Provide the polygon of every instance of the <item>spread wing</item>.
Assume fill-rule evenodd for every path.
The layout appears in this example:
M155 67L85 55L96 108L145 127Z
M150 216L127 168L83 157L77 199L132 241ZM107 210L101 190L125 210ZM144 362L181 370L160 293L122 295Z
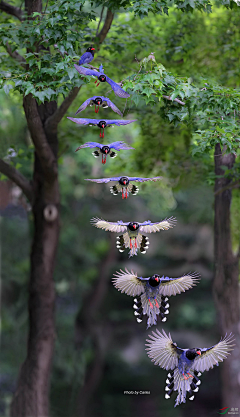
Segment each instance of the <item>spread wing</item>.
M139 223L140 227L140 229L139 227L141 233L153 233L157 232L161 230L167 230L170 228L171 228L176 225L176 219L172 217L171 218L163 220L163 221L157 223L153 223L149 221L147 221L143 223Z
M208 348L201 349L201 355L196 358L193 365L192 369L197 370L195 371L202 372L207 371L215 365L219 366L218 365L218 362L222 362L230 353L233 349L232 348L236 345L232 344L234 340L231 332L228 336L227 333L224 338L220 340L220 342L212 347Z
M153 331L151 335L147 336L151 339L149 340L145 340L149 343L146 343L147 348L146 349L148 355L154 363L154 364L159 366L167 370L173 369L178 366L178 355L184 351L176 346L173 342L170 334L170 332L168 336L163 329L161 334L156 328L156 332Z
M156 177L150 178L132 177L128 177L130 181L142 182L153 181L161 180L163 178L160 176Z
M104 230L118 233L123 232L124 232L128 229L127 228L128 223L123 223L122 221L114 222L109 222L99 218L93 218L91 221L92 225L93 225Z
M88 142L78 147L75 151L75 152L83 148L88 148L86 147L93 148L97 147L101 149L104 145L96 142Z
M80 118L76 118L68 117L67 118L76 123L82 125L89 125L87 124L97 125L100 121L101 120L95 119Z
M131 147L128 145L127 145L122 141L116 141L118 142L114 142L108 145L110 149L111 148L112 148L118 151L123 150L134 149L136 148Z
M92 97L86 100L79 108L75 114L75 115L79 113L85 109L87 109L85 108L89 105L92 100L94 100L96 96L94 97Z
M112 125L114 124L118 126L122 125L126 125L136 121L138 120L124 120L118 119L120 120L105 120L106 124L108 125Z
M83 75L87 75L99 77L101 73L98 72L98 71L87 68L74 64L75 69L81 74Z
M114 286L121 292L131 296L137 296L141 294L145 291L145 284L133 271L129 272L126 268L125 271L120 270L120 272L117 272L112 280Z
M106 101L107 104L110 108L111 106L111 109L122 117L123 115L122 113L112 101L108 98L102 97L103 102L104 101Z
M130 95L124 91L121 87L107 76L106 75L106 80L110 85L116 95L122 98L126 98L130 97Z
M95 179L85 179L85 180L98 183L107 183L111 181L119 181L121 177L113 177L111 178Z
M163 295L164 296L170 296L174 295L179 294L182 292L184 292L189 289L196 285L199 281L200 274L196 273L190 273L188 274L183 276L179 278L172 278L164 277L166 278L161 278L161 282L159 288L159 294Z

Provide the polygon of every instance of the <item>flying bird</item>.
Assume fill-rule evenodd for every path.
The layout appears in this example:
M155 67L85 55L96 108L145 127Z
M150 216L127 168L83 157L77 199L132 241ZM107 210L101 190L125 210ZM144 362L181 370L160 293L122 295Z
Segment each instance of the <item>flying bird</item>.
M117 150L115 151L134 149L134 148L127 145L122 141L117 141L106 145L95 142L88 142L78 147L75 152L83 148L88 148L86 147L93 148L99 148L99 150L95 150L92 154L96 158L100 156L101 153L102 155L102 164L106 163L107 154L108 156L109 154L110 158L114 158L117 156L116 152L112 151L112 149Z
M111 107L112 110L121 116L123 116L123 115L119 109L116 106L109 98L101 96L93 96L85 101L79 108L75 114L77 114L84 110L89 105L90 107L94 105L95 103L95 113L98 113L100 105L103 108Z
M134 222L122 222L122 220L115 222L109 222L102 219L97 218L93 218L91 221L93 225L104 230L118 233L123 232L125 233L117 237L117 247L121 253L127 248L130 248L129 256L137 255L138 247L141 253L146 253L149 243L148 238L141 233L153 233L157 232L161 230L167 230L173 227L176 223L176 219L172 217L159 222L153 223L149 220L142 223Z
M219 366L218 362L222 362L230 353L234 345L231 343L234 341L232 333L228 334L215 345L209 348L203 348L183 349L178 347L176 343L173 343L170 333L169 336L162 330L162 335L157 329L156 332L152 332L152 335L149 335L150 339L146 345L147 354L155 364L160 366L162 368L170 371L167 376L165 392L166 390L165 398L169 399L174 391L178 392L175 404L175 407L181 403L185 403L187 395L189 400L193 400L195 394L199 389L201 382L199 378L202 372L207 371L215 365Z
M118 183L117 184L110 187L110 190L113 195L117 195L118 193L122 193L122 199L126 198L127 199L130 192L133 196L137 194L139 190L138 187L131 183L132 181L137 182L156 181L162 179L162 177L144 178L138 177L134 177L120 176L118 177L107 178L99 179L85 179L85 180L94 182L99 183L107 183L111 181L115 181Z
M134 314L138 323L142 322L142 316L147 314L147 329L153 325L157 325L157 316L160 316L164 323L167 319L166 315L169 314L169 308L168 297L184 292L197 284L200 276L198 273L190 273L178 278L160 277L160 275L156 274L147 278L139 277L137 274L132 271L130 273L126 268L125 271L121 271L114 274L113 285L121 292L134 297Z
M99 67L99 71L87 68L74 64L75 69L81 74L83 75L96 76L99 81L100 82L96 85L98 86L101 82L105 82L109 83L115 94L116 95L122 98L126 98L130 97L130 95L124 91L121 87L106 75L105 76L104 71L102 65ZM97 83L97 80L94 82Z
M120 120L122 119L116 120L107 120L95 119L91 119L77 118L67 117L67 118L76 123L81 125L98 126L100 129L100 138L104 138L104 129L109 126L114 125L120 126L129 124L137 120ZM102 128L103 132L101 134L101 130Z
M87 64L89 63L93 60L94 56L94 52L92 52L96 49L91 46L92 47L87 48L86 52L83 54L79 60L79 65Z

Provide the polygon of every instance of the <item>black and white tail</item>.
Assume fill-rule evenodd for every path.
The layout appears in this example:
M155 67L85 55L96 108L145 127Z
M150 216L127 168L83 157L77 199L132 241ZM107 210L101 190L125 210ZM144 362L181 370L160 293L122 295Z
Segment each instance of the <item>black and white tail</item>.
M180 372L178 368L176 368L169 372L167 376L166 382L165 393L165 399L169 399L174 391L179 391L175 403L175 407L180 404L186 402L186 399L193 400L196 392L198 392L200 383L202 382L198 379L201 373L196 371L190 370L190 374L194 376L186 380Z
M139 188L137 187L138 186L132 185L131 189L127 190L130 192L131 192L132 195L137 195L137 194L139 190Z
M116 245L120 252L124 252L125 248L125 245L124 236L122 235L118 236L117 235L116 241Z
M143 254L145 254L149 246L149 238L143 235L142 234L142 238L140 246L140 252Z
M113 151L111 151L109 155L111 159L112 158L115 158L117 155L117 153Z
M142 322L143 318L143 314L148 316L147 323L147 329L153 325L157 325L157 321L158 315L161 317L162 322L165 322L167 319L166 315L169 314L169 310L168 298L164 296L158 295L155 301L153 298L151 299L152 307L151 307L148 299L145 293L140 296L134 298L134 304L133 306L134 310L134 314L138 323Z
M100 152L96 150L93 152L92 151L92 155L97 158L98 157L100 156Z
M113 195L117 195L119 191L118 190L118 189L116 185L110 187L110 191Z
M143 311L142 307L141 298L140 296L134 298L134 303L133 307L134 311L134 314L138 323L142 322L142 317Z

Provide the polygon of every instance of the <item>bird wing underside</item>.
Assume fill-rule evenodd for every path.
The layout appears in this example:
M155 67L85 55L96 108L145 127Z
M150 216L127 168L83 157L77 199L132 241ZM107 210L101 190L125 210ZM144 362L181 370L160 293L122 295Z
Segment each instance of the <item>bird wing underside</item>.
M144 233L154 233L163 230L167 230L171 228L176 225L176 219L172 217L171 218L163 220L163 221L155 223L145 224L147 225L141 224L140 229L141 232Z
M199 281L199 274L197 273L190 273L178 278L170 278L166 277L162 279L161 280L160 288L159 289L159 293L165 296L170 296L182 293L196 285Z
M226 334L224 338L220 340L220 342L210 348L205 349L201 349L201 355L196 358L193 366L194 370L201 372L207 371L215 365L218 365L218 362L222 362L230 353L235 345L231 343L234 341L233 336L231 332L228 336Z
M148 336L151 340L145 340L149 343L146 343L147 348L146 349L148 355L155 364L167 370L173 369L178 366L178 349L171 339L171 334L167 335L163 329L161 334L157 328L156 332L152 332L152 334Z
M119 233L127 230L127 228L126 224L123 223L123 224L115 222L109 222L102 219L97 218L93 218L91 221L91 222L95 227L100 228L104 230Z
M121 292L131 296L137 296L143 293L145 287L145 283L141 281L133 271L129 272L126 268L125 271L121 270L115 274L114 273L114 277L112 280L114 286Z

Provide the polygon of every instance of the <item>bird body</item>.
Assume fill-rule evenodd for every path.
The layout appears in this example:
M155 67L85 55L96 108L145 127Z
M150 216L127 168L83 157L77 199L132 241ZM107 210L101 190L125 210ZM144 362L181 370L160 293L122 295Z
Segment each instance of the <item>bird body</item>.
M165 369L170 371L167 376L165 391L166 391L165 398L169 399L174 391L178 392L175 404L175 407L181 403L185 403L188 395L188 400L193 400L195 394L199 389L201 382L199 378L202 372L207 371L215 365L218 366L218 362L222 362L230 353L234 345L232 343L233 341L232 334L227 335L216 344L209 348L203 348L183 349L178 347L176 343L173 343L170 333L168 336L163 329L161 334L157 329L156 332L152 332L152 335L149 335L150 340L147 340L146 349L148 355L155 364Z
M95 48L91 47L90 47L88 48L87 48L86 52L83 54L79 60L79 65L87 64L89 63L93 60L94 56L94 52Z
M95 158L99 157L101 153L102 155L102 164L105 164L106 162L107 155L112 158L114 158L118 155L111 149L118 151L122 150L135 149L127 145L122 141L117 141L112 143L108 145L101 144L96 142L88 142L78 147L75 152L83 148L88 148L86 147L93 148L97 148L100 150L96 150L92 153Z
M118 290L134 297L134 314L136 317L138 323L142 322L142 316L147 314L147 328L157 324L157 318L160 317L163 322L167 320L166 315L169 314L169 303L168 301L170 296L182 293L196 285L199 280L199 274L195 273L190 273L178 278L161 277L157 274L147 278L140 277L132 271L130 272L127 270L118 272L114 275L113 284Z
M137 120L124 120L118 119L120 120L95 119L91 119L77 118L67 117L67 118L76 123L82 125L98 126L100 129L100 138L104 138L104 131L105 128L110 126L117 125L115 126L125 125L129 124ZM101 128L103 131L103 132L101 132Z
M161 230L167 230L173 227L176 223L176 219L170 218L165 220L157 223L153 223L149 220L142 223L134 222L122 222L121 220L116 222L109 222L102 219L96 218L92 219L92 224L98 228L117 233L124 232L123 234L117 237L117 247L121 253L127 248L130 248L129 256L137 255L138 250L139 248L141 253L145 253L149 246L148 238L141 233L153 233L157 232Z
M87 68L74 64L75 69L82 75L91 76L95 76L100 81L97 85L98 86L100 82L106 82L110 85L116 95L122 98L126 98L130 97L130 95L124 91L121 87L107 76L104 73L102 66L99 67L99 71ZM97 81L96 79L95 84Z
M91 106L95 105L95 113L98 113L100 105L103 108L111 107L111 109L122 117L123 115L119 109L116 106L109 98L102 96L94 96L92 97L87 99L79 108L75 114L77 114L84 110L88 105Z
M137 186L131 183L134 182L139 182L156 181L162 179L162 177L144 178L138 177L134 177L121 176L117 177L98 179L87 179L85 180L90 181L98 183L107 183L111 181L114 181L118 183L110 187L110 190L113 195L117 195L119 193L123 194L122 195L122 199L127 199L130 192L133 196L137 194L139 190Z

